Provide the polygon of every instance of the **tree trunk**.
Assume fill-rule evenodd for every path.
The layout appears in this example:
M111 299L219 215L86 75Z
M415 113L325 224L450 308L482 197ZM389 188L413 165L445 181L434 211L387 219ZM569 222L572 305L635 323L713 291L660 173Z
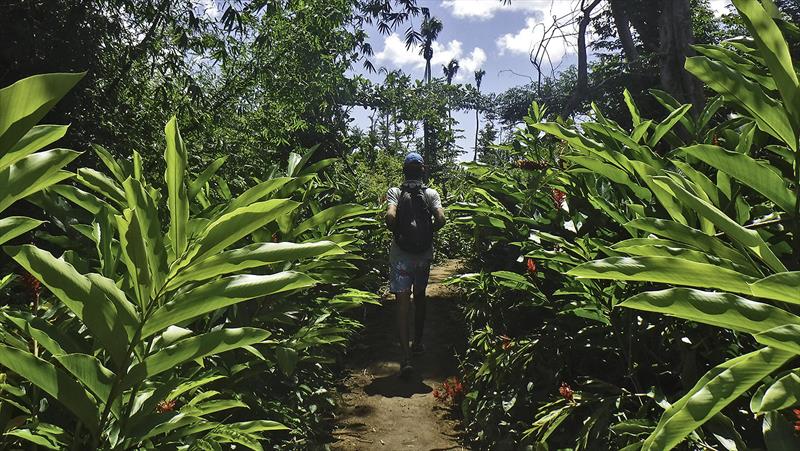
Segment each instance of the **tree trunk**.
M477 107L476 106L475 113L476 123L475 140L474 151L473 162L477 162L478 145L479 123L479 111Z
M660 53L659 55L661 84L664 90L680 101L692 104L692 114L696 116L701 112L705 102L702 83L684 69L685 58L694 54L690 47L693 42L692 18L689 0L662 0L662 12L659 22Z
M627 13L621 0L610 0L610 6L611 12L620 42L627 62L630 63L639 59L639 53L632 35L630 21Z
M580 104L588 90L588 61L586 41L586 32L591 20L591 11L599 4L601 0L593 0L592 3L584 7L585 0L581 2L581 8L582 16L579 22L578 37L578 51L577 84L565 106L562 112L563 117L569 116Z

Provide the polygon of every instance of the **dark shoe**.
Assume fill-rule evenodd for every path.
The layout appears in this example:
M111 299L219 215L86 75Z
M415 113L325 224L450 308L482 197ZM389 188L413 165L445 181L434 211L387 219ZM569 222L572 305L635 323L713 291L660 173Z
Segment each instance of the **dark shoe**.
M403 378L409 377L413 371L413 367L410 360L406 359L401 362L400 367L400 377Z
M412 354L417 355L423 354L425 352L425 348L423 344L422 343L414 342L411 347L411 350Z

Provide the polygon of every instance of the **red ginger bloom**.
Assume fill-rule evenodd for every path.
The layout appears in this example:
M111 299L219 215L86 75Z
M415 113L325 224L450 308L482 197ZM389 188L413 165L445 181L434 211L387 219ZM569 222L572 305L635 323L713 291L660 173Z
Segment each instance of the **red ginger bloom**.
M527 267L527 270L529 274L534 275L538 272L538 269L536 263L534 259L528 258L526 263Z
M552 189L551 195L554 205L556 209L561 209L564 207L564 203L566 195L563 191L556 189Z
M23 284L31 294L35 301L38 301L41 293L41 282L28 272L25 272L22 276L22 282Z
M506 351L512 347L513 345L511 338L505 335L502 335L498 337L502 340L501 347L504 351Z
M796 418L796 420L794 426L795 431L800 431L800 409L793 409L792 411Z
M176 404L176 400L163 400L158 403L155 410L159 413L165 413L174 411Z
M562 382L559 388L559 392L561 396L565 399L570 402L573 402L573 395L574 393L570 386L566 382Z

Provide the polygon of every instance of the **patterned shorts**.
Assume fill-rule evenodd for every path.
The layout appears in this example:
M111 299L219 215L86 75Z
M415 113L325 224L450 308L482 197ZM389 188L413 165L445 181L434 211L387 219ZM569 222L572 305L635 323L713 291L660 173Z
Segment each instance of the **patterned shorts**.
M414 291L425 290L428 282L430 271L430 260L426 259L398 259L390 262L390 293L404 293L411 292L413 285Z

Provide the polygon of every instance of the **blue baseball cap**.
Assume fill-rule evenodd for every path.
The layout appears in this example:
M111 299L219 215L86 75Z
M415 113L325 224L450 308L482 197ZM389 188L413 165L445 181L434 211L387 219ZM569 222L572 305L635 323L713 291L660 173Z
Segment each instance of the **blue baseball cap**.
M415 152L409 152L405 157L404 161L404 165L413 164L417 163L420 164L424 164L424 161L421 155Z

